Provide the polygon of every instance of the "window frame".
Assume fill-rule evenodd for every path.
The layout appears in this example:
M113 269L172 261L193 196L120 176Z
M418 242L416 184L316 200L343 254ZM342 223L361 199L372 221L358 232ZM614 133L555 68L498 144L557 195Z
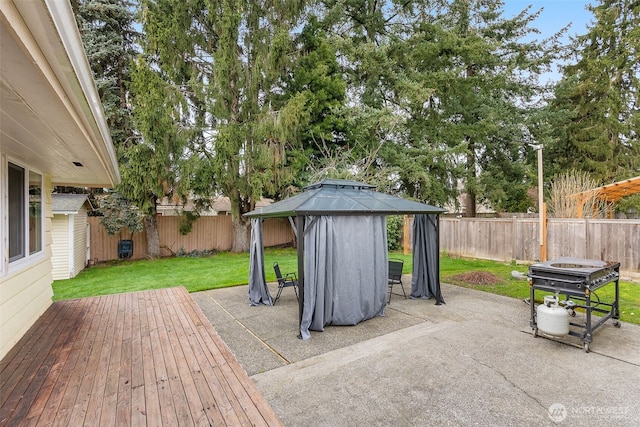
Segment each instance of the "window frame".
M0 276L13 274L41 261L45 258L45 235L46 197L44 172L29 166L22 162L3 155L1 157L0 178L3 196L0 205L0 212L2 216L2 223L0 227L2 235L0 247ZM22 213L23 256L10 261L9 256L9 174L10 164L23 170L22 183L23 204ZM31 210L29 193L31 181L31 177L34 173L39 176L40 196L39 221L39 249L31 254L30 241L30 214Z

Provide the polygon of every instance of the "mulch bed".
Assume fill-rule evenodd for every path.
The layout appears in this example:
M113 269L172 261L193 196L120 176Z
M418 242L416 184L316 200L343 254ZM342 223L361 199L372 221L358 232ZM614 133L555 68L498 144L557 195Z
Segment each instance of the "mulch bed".
M500 284L503 280L498 276L490 272L478 271L469 272L458 274L451 277L453 280L469 285L473 286L484 285L493 285Z

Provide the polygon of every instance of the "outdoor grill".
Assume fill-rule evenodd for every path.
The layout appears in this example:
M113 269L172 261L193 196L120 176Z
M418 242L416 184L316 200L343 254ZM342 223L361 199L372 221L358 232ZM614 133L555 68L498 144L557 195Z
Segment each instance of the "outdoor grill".
M529 269L531 318L530 323L534 337L540 335L548 335L542 327L540 315L549 316L552 330L555 326L555 322L562 321L563 316L569 313L566 318L573 317L571 321L567 320L568 335L579 337L583 344L584 350L588 353L592 337L592 333L609 319L613 319L614 326L619 327L619 263L595 260L565 257L531 265ZM614 297L613 301L607 302L601 300L595 291L610 284L615 287ZM544 303L536 307L535 300L536 291L549 292L555 294L555 306L545 298ZM576 319L576 309L582 309L584 316ZM595 322L592 316L594 313L600 315ZM563 301L558 300L560 295L566 296ZM561 335L551 332L552 336ZM548 321L546 316L543 321Z

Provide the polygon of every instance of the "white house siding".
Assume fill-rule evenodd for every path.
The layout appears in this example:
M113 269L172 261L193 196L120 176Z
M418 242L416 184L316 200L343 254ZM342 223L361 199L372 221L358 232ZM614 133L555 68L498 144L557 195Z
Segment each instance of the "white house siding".
M83 206L73 219L74 223L73 238L73 269L70 273L70 278L74 277L85 268L86 264L87 213L86 207Z
M52 276L54 280L68 279L70 276L70 264L69 259L70 255L69 251L70 215L60 214L54 214L52 222Z
M49 176L45 175L44 189L45 199L45 227L44 231L45 243L43 256L19 271L0 278L0 359L4 357L12 347L28 330L33 324L46 310L51 305L53 293L51 285L52 281L51 249L52 239L51 233L52 225L51 196L52 184Z

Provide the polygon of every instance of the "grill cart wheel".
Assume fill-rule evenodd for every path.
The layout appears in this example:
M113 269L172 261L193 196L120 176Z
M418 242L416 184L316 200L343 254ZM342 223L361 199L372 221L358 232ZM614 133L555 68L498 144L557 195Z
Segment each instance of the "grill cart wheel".
M621 323L620 322L616 320L617 321L614 321L613 325L615 326L613 327L619 328L621 327Z
M533 337L536 338L538 337L538 328L536 327L534 327L532 333Z
M584 351L587 353L591 352L590 351L590 344L589 342L585 342L584 345Z

